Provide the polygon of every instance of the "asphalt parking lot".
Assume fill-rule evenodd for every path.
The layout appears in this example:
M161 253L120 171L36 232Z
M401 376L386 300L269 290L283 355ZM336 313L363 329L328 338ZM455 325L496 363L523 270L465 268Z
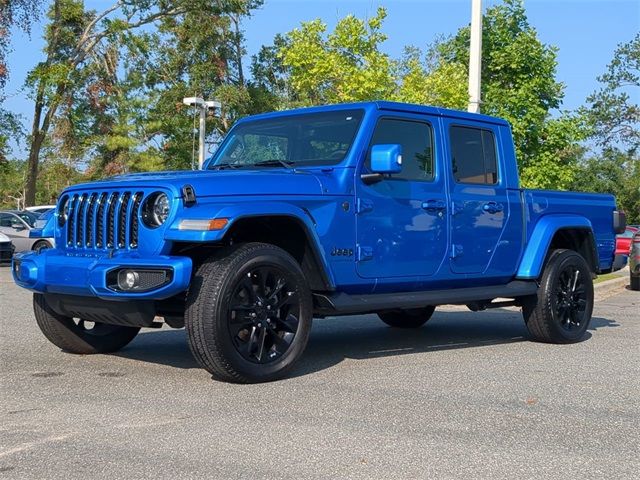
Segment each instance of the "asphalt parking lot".
M75 356L61 352L42 337L32 316L30 293L13 285L8 267L0 267L0 478L131 479L153 478L288 479L325 478L636 478L640 467L640 292L624 291L597 303L590 333L584 343L562 346L529 343L519 312L505 309L474 313L458 308L441 308L423 329L399 332L383 325L374 315L315 321L307 354L289 379L269 384L241 386L214 382L194 362L186 344L184 330L145 330L125 350L110 356Z

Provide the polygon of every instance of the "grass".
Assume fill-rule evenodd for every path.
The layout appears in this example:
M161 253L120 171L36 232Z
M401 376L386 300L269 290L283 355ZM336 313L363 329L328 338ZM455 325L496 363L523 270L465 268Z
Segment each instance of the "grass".
M618 278L625 275L621 274L620 271L612 273L601 275L600 275L594 280L594 284L600 283L609 280L617 278Z

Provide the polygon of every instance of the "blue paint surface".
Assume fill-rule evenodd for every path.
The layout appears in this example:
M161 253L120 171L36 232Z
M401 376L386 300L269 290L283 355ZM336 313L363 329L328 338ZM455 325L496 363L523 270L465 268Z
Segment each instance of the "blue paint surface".
M612 265L615 237L612 222L615 200L611 195L526 190L520 189L510 126L502 119L437 108L386 102L370 102L357 104L328 106L255 116L241 120L243 126L253 121L319 112L362 109L364 116L352 144L340 162L331 165L258 167L221 170L210 169L216 160L210 158L203 171L161 172L129 175L71 187L59 196L78 202L95 195L118 193L112 219L108 208L99 209L98 204L75 209L72 228L60 220L60 210L52 218L56 248L39 254L25 253L15 256L19 266L13 272L18 284L33 291L93 296L114 300L163 299L187 290L192 272L192 262L187 253L177 254L176 244L224 243L237 221L253 217L272 216L294 218L305 231L331 289L348 293L377 293L505 284L514 279L535 279L540 275L550 242L559 229L574 228L588 229L594 240L598 267L604 271ZM381 181L369 184L362 180L373 131L380 118L426 123L432 130L433 174L419 182L387 174ZM492 185L455 182L448 134L453 125L482 128L491 132L495 142L498 177ZM105 279L109 271L130 266L168 268L175 272L170 283L157 290L143 293L123 293L112 290ZM168 195L171 207L166 223L156 228L148 228L127 193L146 199L156 191ZM209 220L225 218L229 223L221 230L180 230L180 220ZM186 205L182 191L187 184L196 192L196 204ZM97 236L113 237L113 245L95 245ZM335 255L336 249L354 254Z

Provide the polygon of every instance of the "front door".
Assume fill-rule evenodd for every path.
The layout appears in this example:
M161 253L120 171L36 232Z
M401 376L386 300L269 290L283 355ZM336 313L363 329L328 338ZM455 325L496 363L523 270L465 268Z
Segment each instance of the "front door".
M436 155L440 151L439 138L434 135L433 125L438 120L424 115L409 115L400 117L386 116L379 118L368 148L363 171L369 170L371 146L378 144L400 144L402 148L402 171L369 185L356 178L357 210L357 270L359 275L366 278L429 276L437 272L444 260L447 248L447 197L444 178L436 161Z
M507 190L499 175L496 133L490 125L467 122L462 124L445 121L445 129L448 133L449 141L449 162L452 179L451 194L451 241L450 266L453 273L475 274L485 272L493 258L510 215Z

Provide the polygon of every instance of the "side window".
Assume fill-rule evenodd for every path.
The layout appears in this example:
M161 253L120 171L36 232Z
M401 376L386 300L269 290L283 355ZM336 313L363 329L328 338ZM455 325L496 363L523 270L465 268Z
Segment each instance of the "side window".
M5 227L11 227L12 225L11 220L12 216L8 214L0 214L0 226Z
M498 182L497 167L497 160L495 138L492 131L478 128L457 126L451 126L450 131L451 158L454 177L457 183L484 184L494 184Z
M383 118L378 121L369 147L365 166L370 167L371 146L379 144L400 144L402 148L402 171L392 176L391 179L417 180L428 181L433 180L434 172L433 165L434 161L433 152L432 129L430 125L423 122Z

